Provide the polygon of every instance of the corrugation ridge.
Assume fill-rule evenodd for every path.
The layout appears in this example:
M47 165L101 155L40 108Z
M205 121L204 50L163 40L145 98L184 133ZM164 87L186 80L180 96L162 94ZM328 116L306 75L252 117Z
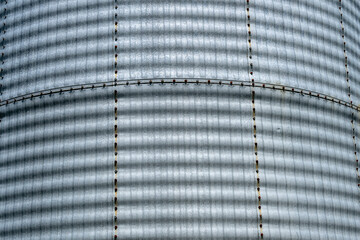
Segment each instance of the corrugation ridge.
M22 121L21 118L15 125L9 126L5 129L1 130L3 134L9 134L15 132L19 129L22 129L23 131L42 126L45 127L50 126L56 121L61 121L62 123L69 124L69 123L74 120L71 118L74 118L81 121L86 119L88 120L92 120L99 119L99 115L100 116L104 119L105 119L111 115L107 110L98 109L96 113L87 113L86 115L81 113L76 113L71 116L73 117L67 116L56 116L42 120L43 121L36 120L34 121L30 120L26 120ZM8 112L6 112L5 114L4 112L4 117L8 117L13 116L12 114L8 114ZM14 110L16 114L18 110Z
M315 76L309 72L298 72L295 74L287 69L282 68L276 69L266 66L258 67L261 73L275 72L279 74L287 74L297 78L304 81L313 83L319 81L319 76ZM163 62L155 63L150 60L145 61L141 61L141 63L122 62L119 66L119 69L134 70L142 68L162 68L166 68L173 67L174 63L166 62L164 58ZM226 62L220 62L214 59L211 63L210 60L203 64L201 63L197 64L199 68L223 68L229 70L245 70L243 66L239 66L235 64L230 64ZM305 59L304 61L296 59L297 62L303 62L304 66L315 67L322 70L331 70L332 73L336 73L335 76L336 77L340 76L340 72L319 63L306 63ZM340 83L326 81L326 77L321 80L325 82L330 86L335 89L342 91L344 90ZM189 68L193 67L194 62L184 62L175 64L178 68L180 66ZM266 53L271 57L267 59L276 59L281 58L281 55L272 54ZM287 56L282 58L285 60L296 60ZM219 53L218 49L215 53ZM224 52L229 50L228 49L224 50ZM181 77L186 78L186 75ZM260 53L262 52L258 52L257 55Z
M81 210L86 211L90 211L96 208L99 208L106 207L113 202L110 202L112 201L106 202L102 200L96 200L94 201L87 201L85 204L83 201L66 203L60 202L62 203L52 203L48 205L43 205L42 203L38 205L29 207L30 208L23 208L15 210L10 210L7 212L1 212L0 215L0 219L5 219L10 218L14 219L19 218L23 218L23 215L28 215L26 216L30 217L37 214L50 213L57 211L62 211L65 209L68 211L72 211L71 209Z
M28 154L26 159L23 157L17 157L8 159L4 162L0 162L0 167L19 166L17 165L31 162L34 163L48 159L50 160L51 159L58 156L70 156L79 157L83 155L84 156L87 154L104 153L108 152L112 148L108 146L102 146L96 145L98 146L90 148L86 147L78 147L74 150L73 147L65 148L61 149L63 150L51 151L46 152L44 150L41 154L37 153L32 155Z
M173 26L169 30L169 28L161 30L153 30L149 25L149 28L143 27L138 31L126 30L122 30L122 36L132 36L130 37L139 36L155 36L157 37L163 34L169 34L168 30L173 35L181 35L183 36L196 34L196 38L200 38L200 35L206 35L206 37L218 36L222 36L221 29L215 30L207 29L206 30L202 29L189 29L179 30L177 27ZM313 37L314 32L305 30L298 28L293 27L292 30L300 35L309 37ZM228 32L227 30L225 34L225 32L222 33L226 35L227 39L232 38L236 38L240 37L245 36L240 33ZM255 23L260 23L266 25L274 26L274 27L278 26L277 24L265 21L266 20L256 19ZM323 41L333 46L339 43L334 40L326 37ZM236 22L239 23L239 21Z
M25 228L22 226L18 226L15 228L7 229L3 231L0 232L0 236L7 237L8 237L20 234L26 234L27 237L29 233L40 232L49 231L55 231L53 230L59 231L60 228L62 232L63 231L73 229L78 229L82 228L82 229L86 230L86 228L93 229L102 226L108 225L110 222L110 220L102 219L98 219L93 220L87 219L74 219L73 221L69 222L56 222L52 221L44 222L44 223L40 225L36 225L28 226Z
M330 82L325 79L319 78L318 75L314 75L311 71L305 72L307 71L300 71L302 72L297 71L296 74L292 74L288 69L289 68L275 68L275 69L270 66L266 66L262 65L261 67L257 66L257 71L262 73L263 74L275 73L279 75L287 74L295 79L299 82L301 82L301 84L297 84L295 87L301 88L305 85L309 85L311 83L315 83L320 79L324 82L326 82L326 85L332 87L333 90L338 90L342 92L346 90L346 88L341 86L341 82L339 81ZM315 87L320 88L323 84L318 83ZM313 91L317 91L316 89L312 89ZM284 78L285 80L288 78ZM276 59L278 58L273 58Z
M286 9L281 9L267 7L262 5L263 1L259 4L258 5L255 1L254 6L255 7L257 11L258 10L265 12L269 12L274 15L280 17L284 15L291 17L291 19L301 20L305 17L304 16L303 14L294 13L293 11ZM338 28L332 24L327 23L329 22L324 21L323 22L321 18L319 18L315 15L313 15L312 19L311 17L312 23L316 26L320 26L329 31L338 32ZM326 14L329 17L336 21L338 19L338 15L334 14L329 14L329 12L324 9L320 8L316 9L319 10L323 10L318 12ZM254 19L255 23L266 23L267 26L268 24L269 23L258 19ZM274 26L278 26L280 23L275 20L274 21ZM292 25L291 24L291 22L288 22L291 26L292 31L293 29L298 30ZM311 36L311 32L307 32L310 34ZM297 2L300 3L302 2ZM313 9L315 8L310 8ZM288 23L283 23L286 24Z
M160 51L163 53L169 53L172 51L182 51L183 53L197 51L203 51L209 53L215 53L222 54L227 53L227 55L231 57L240 54L246 54L247 50L234 47L225 46L221 48L214 49L209 46L185 46L169 45L165 46L161 44L156 45L152 44L151 46L130 46L123 50L121 50L121 53L124 54L145 52L150 53L154 51ZM301 64L304 66L311 67L333 73L337 77L341 77L341 71L333 68L332 65L326 64L322 62L310 62L303 59L298 59L293 56L288 56L282 53L267 52L267 57L276 59L277 58L281 58ZM155 63L142 61L141 64L133 64L138 66L139 67L147 66L152 63L152 67L163 67L165 63L161 62ZM230 64L226 63L229 70L235 67L239 67L236 63ZM176 64L182 66L194 63L190 61L190 63L180 63ZM204 67L216 67L208 63L204 63ZM129 69L124 66L128 66L123 63L121 66L122 69ZM67 56L62 56L59 60L62 60L63 57L69 57ZM328 52L323 52L325 57ZM332 58L338 56L326 56ZM226 52L230 51L230 53Z
M111 1L90 2L86 1L83 2L79 0L77 6L72 6L68 8L57 8L56 10L48 9L50 10L42 13L31 14L31 10L36 7L40 7L42 4L37 5L32 3L29 6L30 14L25 16L25 18L19 19L15 19L17 20L8 22L14 27L18 27L22 25L36 21L43 21L47 19L53 18L54 14L58 17L64 15L86 11L96 8L96 9L107 8L111 6ZM9 7L9 14L13 14L17 12L13 8ZM59 2L54 0L43 1L47 6L50 2ZM23 11L28 9L22 5L21 12L25 12ZM107 16L103 16L105 17L110 18Z
M93 26L99 24L107 25L106 24L110 21L108 16L101 16L96 19L89 19L85 20L79 19L75 24L72 22L67 22L59 24L59 23L53 25L47 26L36 31L37 36L40 37L44 37L41 35L45 35L52 34L60 30L65 31L71 29L83 28L84 27L88 25L92 25ZM27 33L20 32L16 35L13 34L11 38L9 40L16 42L25 39L29 38L29 34Z
M317 225L317 227L322 227L324 228L330 226L334 227L338 227L343 228L343 230L349 231L357 233L358 231L357 227L351 226L350 226L345 223L339 222L341 223L328 224L321 221L317 221L312 219L301 219L299 220L294 220L289 222L291 223L288 223L288 226L297 222L303 223L304 225L307 224L311 226ZM283 223L283 219L277 217L277 216L274 215L269 217L269 222L271 222L271 224L277 224L277 225L281 223L283 224L287 224L284 222Z
M9 81L7 85L3 86L5 90L8 90L16 88L20 85L20 84L38 82L36 83L42 82L49 79L54 80L56 79L67 78L79 73L85 71L89 74L91 74L95 75L96 73L109 71L113 69L113 66L110 65L106 63L102 64L97 63L94 67L93 67L89 69L87 65L85 65L81 66L81 68L78 66L74 66L71 68L68 67L65 72L61 69L50 73L46 73L38 75L36 75L30 78L22 79L19 80L15 82L15 81L10 82ZM87 82L82 83L87 85ZM62 86L57 86L60 87Z
M106 146L98 146L95 148L87 149L89 148L66 149L66 148L61 151L45 153L41 154L28 155L28 158L18 157L10 158L5 161L0 163L0 167L17 167L21 165L25 162L34 164L57 156L62 156L62 152L65 155L72 155L76 157L79 157L87 153L103 152L104 153L110 150L110 147ZM328 162L337 163L341 160L343 165L349 167L353 167L353 162L347 161L342 160L345 160L332 155L321 153L317 153L310 151L305 151L292 149L292 155L297 156L303 156L309 158L319 158L317 159L326 158ZM265 153L269 153L282 151L282 147L271 147L267 146L261 150ZM195 150L196 147L191 148L187 145L178 145L177 147L180 149ZM225 150L232 150L237 149L237 145L233 145L226 149L224 146L220 149ZM124 167L129 166L129 168L132 166L136 166L140 163L135 162L130 165L127 163L121 166ZM240 151L252 152L248 148L244 148ZM271 166L266 166L271 169ZM181 163L175 163L178 165Z
M207 37L212 36L221 36L221 32L214 30L189 29L185 30L180 30L177 28L170 30L160 30L142 29L142 31L126 31L122 29L122 34L118 37L131 36L145 36L150 35L157 36L161 36L161 34L170 34L166 31L171 31L171 35L179 35L186 36L186 34L193 35L193 34L200 35L206 35ZM60 30L64 30L79 28L89 25L104 24L109 22L108 18L102 16L97 19L92 19L83 21L79 20L77 21L75 27L73 23L68 23L60 24L52 26L48 26L45 28L36 33L39 34L39 38L43 34L54 33L52 32ZM10 39L15 42L24 39L28 38L28 33L21 33L14 38ZM242 35L236 35L235 33L231 33L227 32L228 37L232 37L236 38Z
M111 115L107 112L101 112L97 114L86 115L82 114L77 114L71 115L74 117L63 117L59 116L55 118L50 118L43 121L24 121L24 123L16 123L15 125L8 127L4 129L3 133L8 134L15 132L19 129L27 130L33 127L45 126L51 126L54 121L61 121L66 124L74 120L71 118L75 118L78 120L92 119L96 119L102 114L107 114L107 118ZM205 127L194 126L194 124L189 122L186 126L169 126L165 124L156 123L153 125L157 127L161 126L161 129L155 129L159 132L165 132L170 130L180 131L186 128L186 129L193 130L198 129L201 131L206 131ZM128 133L135 132L135 130L145 130L146 127L140 125L136 125L136 122L129 126L123 127L119 126L118 130L124 133ZM216 130L221 130L222 132L239 131L245 131L241 127L237 128L226 126L218 126L212 126L212 128ZM172 110L174 111L169 112L169 115L175 114L177 115L180 113L184 115L196 112L196 110L192 111L191 109L185 109L178 111ZM229 116L238 113L243 113L238 111L231 112L225 111L221 111L222 116ZM131 115L135 117L144 114L137 111L135 111L132 113L130 112ZM125 112L121 112L121 114L129 114L126 110ZM340 132L342 132L343 128L336 129ZM152 111L156 110L161 110L159 109L152 109ZM145 113L150 113L150 110ZM94 132L91 129L90 132Z
M52 163L50 160L52 156L48 156L45 154L41 155L35 154L37 155L29 155L29 159L25 159L21 157L8 159L8 160L0 165L1 168L17 167L21 166L25 163L35 164L41 162L48 159L48 163ZM139 162L139 160L131 162L123 160L121 167L128 170L140 167L143 165ZM240 167L244 167L245 165L241 163L229 163L224 161L212 161L212 166L222 166L226 167L232 165ZM198 160L198 163L192 163L189 161L185 162L179 161L172 161L177 166L185 166L186 164L190 166L195 165L193 166L205 165L209 163ZM74 157L84 157L86 149L82 149L74 152ZM196 148L190 150L187 146L178 150L187 150L190 152L196 152ZM104 151L102 152L107 152L110 148L103 148L105 147L100 148L98 147L95 152L99 152L99 149ZM251 153L252 150L245 148L241 150L241 153ZM166 163L158 161L154 162L158 165L164 164ZM234 151L239 148L233 146L230 150ZM16 179L19 175L9 179ZM64 148L65 154L69 152ZM56 170L61 174L62 170ZM100 171L102 168L100 165L99 167ZM77 171L75 167L74 169L75 173ZM164 157L158 159L166 159ZM0 180L5 182L5 178L2 180ZM89 150L91 154L93 152ZM190 160L189 158L184 160ZM56 152L55 155L56 157ZM333 156L328 156L331 157Z
M107 188L112 189L112 184L107 181L107 179L103 179L102 181L98 181L94 184L95 183L76 183L78 184L70 183L64 184L60 186L49 186L36 189L24 189L21 187L22 191L15 192L8 192L0 196L0 200L1 202L8 201L13 201L25 198L37 196L44 196L48 194L59 193L59 192L63 193L68 192L84 192L85 190L83 189L90 190L100 188L106 189ZM12 188L15 189L15 187Z
M31 132L36 136L32 136L34 137L30 139L20 139L22 140L15 139L12 141L10 140L4 144L0 144L0 151L13 149L14 148L29 146L34 146L32 145L40 144L49 143L49 140L53 140L50 143L63 141L65 139L70 139L78 140L83 139L85 135L91 137L99 134L100 133L106 135L110 134L112 132L106 127L102 127L104 128L90 129L83 129L75 131L67 132L61 132L61 131L54 133L54 132L47 136L42 134L43 133L39 131L37 135L36 132Z
M123 62L119 64L119 71L126 69L126 70L133 71L144 68L157 68L159 67L164 68L168 68L176 66L176 67L191 68L195 65L192 61L175 64L171 62L163 61L157 65L150 59L146 61L141 61L141 63L137 63L135 64L130 62L126 63ZM318 81L319 77L315 75L315 76L310 72L297 72L296 74L292 74L288 69L281 68L275 69L272 67L265 66L261 65L263 66L257 68L257 70L264 74L272 72L275 72L279 74L288 74L291 76L295 77L300 81L302 80L309 83L313 83ZM209 61L203 64L198 64L197 69L217 68L231 70L244 70L248 69L244 66L239 66L235 64L229 64L226 62L220 62L216 60L212 60L212 62ZM344 89L341 85L336 82L330 82L323 79L326 84L335 89L343 91ZM176 76L176 78L187 78L187 76ZM278 59L276 56L272 59ZM120 79L123 81L126 79Z
M309 46L309 44L303 41L298 40L294 38L294 41L288 41L284 39L277 38L273 36L266 35L262 36L262 33L258 33L253 36L253 40L254 39L258 41L262 40L265 38L270 42L275 42L282 46L287 47L292 47L295 49L301 49L305 50L309 52L313 51L314 47L315 46ZM340 55L334 55L332 51L328 51L321 49L317 49L316 53L321 55L322 57L326 57L330 59L342 60Z
M63 175L87 174L91 174L95 175L96 172L106 171L109 169L109 165L101 165L97 163L92 163L88 162L85 167L83 166L73 166L65 168L58 167L45 170L39 169L36 171L33 170L31 173L20 173L14 172L10 177L8 168L6 175L0 178L0 184L18 183L22 181L27 181L24 179L30 179L35 180L44 178L44 176L55 177L59 177ZM49 157L49 163L51 163L50 159ZM1 213L0 216L1 219ZM10 166L5 166L8 167Z
M48 39L47 41L43 43L39 43L38 42L36 46L25 46L25 48L18 49L12 50L14 49L9 49L8 53L12 58L18 56L20 56L24 54L28 54L28 52L35 51L33 50L40 51L42 50L63 47L75 42L82 44L87 42L91 42L93 40L108 40L108 37L98 33L92 34L94 33L89 33L86 35L78 35L68 39L64 38L59 38L59 37L53 40L52 39Z
M151 218L142 218L140 222L140 224L146 224L154 222L162 224L166 224L170 220L176 220L178 224L179 223L187 221L188 222L195 222L201 220L206 221L214 221L219 224L223 221L226 222L235 221L233 220L238 220L238 218L233 218L229 216L223 217L225 216L202 218L188 217L184 217L180 216L175 218L165 216L161 218L157 215L158 219L155 220ZM357 228L352 226L349 226L344 223L334 223L336 224L331 224L331 226L340 227L348 231L357 232ZM326 223L319 222L312 220L308 221L304 219L300 220L301 223L309 223L310 225L317 224L322 227L326 227L329 225ZM135 224L139 224L139 219L125 219L120 222L122 223ZM272 217L271 220L274 223L278 223L282 220L275 217ZM249 224L255 223L247 219Z
M230 6L239 6L239 1L237 0L228 0L221 2L218 1L220 0L206 0L206 4L207 3L212 6L221 6L225 3L229 5ZM128 6L130 5L131 6L132 4L137 5L145 3L149 3L150 2L147 0L123 0L118 3L119 6L125 5ZM198 2L195 1L194 3L194 0L182 0L182 3L188 3L193 4ZM151 0L150 3L154 4L155 3L164 3L163 0ZM171 3L173 4L176 2L172 0Z
M7 117L17 115L19 110L29 110L33 108L38 109L49 109L60 106L66 106L73 105L73 101L75 100L80 103L91 102L95 99L99 99L106 100L111 98L112 94L106 91L94 91L91 93L90 91L99 88L98 83L94 83L90 85L89 91L81 91L86 89L80 87L84 85L75 85L69 86L69 92L61 88L57 88L49 89L49 94L39 94L37 97L35 93L31 93L29 96L29 101L33 102L31 107L26 104L29 102L22 101L23 104L16 104L8 108L4 113ZM57 97L55 94L55 89L60 89L57 93L58 96L64 96L62 97ZM104 90L103 83L100 83L100 87ZM97 84L97 87L92 88L93 84ZM49 98L44 99L46 95ZM50 94L51 90L53 92ZM79 88L74 87L78 86ZM0 104L1 107L1 101Z
M222 12L220 13L216 13L212 14L203 12L195 13L188 13L188 11L180 8L177 10L180 11L176 13L176 15L169 13L161 11L155 8L150 15L145 15L137 12L131 13L127 15L126 13L118 17L119 21L125 21L123 22L131 21L133 22L134 20L139 21L144 21L141 19L148 19L152 21L156 20L160 20L169 19L177 21L180 20L199 20L200 16L202 20L210 21L215 21L218 23L239 23L246 22L242 19L239 19L238 16L229 14L229 16L224 16ZM150 28L152 26L147 26ZM163 4L158 5L162 6ZM177 7L179 6L174 6Z
M159 196L153 199L142 200L141 198L138 200L131 199L123 201L119 201L122 208L123 207L129 207L134 208L138 206L140 207L145 204L150 208L158 204L164 205L181 204L185 204L198 205L198 198L189 198L180 200L176 197L177 198L163 198ZM306 206L309 210L320 211L324 213L330 211L333 213L341 213L349 211L349 216L358 216L360 213L360 211L351 211L351 208L347 208L339 206L325 206L325 204L319 204L312 202L302 203L289 201L279 199L281 200L263 201L268 206L274 207L279 204L284 205L286 204L293 205L295 202L298 207L305 208ZM201 202L212 202L218 205L222 205L229 206L236 204L246 204L250 199L246 199L230 198L228 195L226 199L217 198L213 196L210 196L205 198L201 198ZM130 217L124 217L123 215L122 221L135 220L136 218L140 223L142 219L142 216ZM244 221L243 216L233 217L232 219L237 222L240 221L240 222ZM337 226L347 226L346 223L342 223ZM356 232L356 228L352 227L353 231ZM305 219L304 223L308 221ZM157 217L154 221L158 220ZM329 195L329 200L331 197ZM323 207L325 209L320 209ZM294 221L298 220L292 219ZM153 215L159 216L155 214ZM197 219L193 220L196 221Z
M52 194L61 192L62 194L76 192L82 192L84 188L91 190L97 188L112 188L111 184L105 181L95 183L74 185L70 184L56 187L52 186L42 187L41 189L22 191L22 187L16 186L20 189L14 189L18 191L3 194L0 198L2 203L23 199L30 197L40 196L45 197ZM210 185L207 178L194 180L195 179L182 179L180 182L177 177L173 179L169 179L165 177L162 179L151 180L147 179L127 179L121 178L121 184L118 185L119 191L123 191L127 187L137 186L141 185L142 187L147 188L158 186L167 187L174 187L176 186L181 187L191 185L197 188L202 186L205 187L204 183ZM291 185L297 190L313 192L318 191L330 193L329 197L345 197L349 200L357 201L357 196L350 192L334 189L329 189L322 186ZM211 180L212 187L217 187L221 190L221 186L227 185L236 186L250 184L254 181L250 180L245 181L241 180L224 179L220 178L219 179ZM144 199L134 200L134 197L130 197L127 201L121 198L118 201L118 206L135 204L140 204L144 201L157 203L159 195L154 200ZM274 187L272 189L287 189L288 184L274 181L267 179L264 188ZM270 203L276 205L276 200L263 200L263 203ZM357 216L360 211L356 210L349 215ZM223 199L219 197L218 201L223 201L229 200L229 198ZM335 207L333 209L346 209L340 207ZM343 181L344 183L348 184L352 181ZM239 201L238 197L233 197L234 200ZM316 202L312 206L316 209ZM216 201L213 197L211 197L211 200ZM247 170L251 171L250 166ZM346 210L352 210L350 207ZM113 203L110 199L109 202ZM173 199L172 202L177 199ZM108 169L108 167L103 166Z
M48 3L49 4L55 2L53 3L57 3L59 1L57 0L31 0L29 1L24 3L24 2L19 3L16 5L17 2L16 1L12 1L12 4L14 4L14 6L11 6L11 8L12 12L16 12L21 11L28 9L31 9L40 5L44 3Z
M141 14L137 12L129 12L124 14L119 17L119 20L123 20L127 21L132 20L141 20L141 18L154 19L158 18L161 19L164 17L174 19L182 19L186 20L194 18L194 19L198 20L199 16L205 19L221 21L226 22L230 21L236 23L241 22L246 20L244 19L237 19L237 16L232 14L228 16L224 16L220 13L209 14L203 12L189 13L185 10L180 8L184 2L182 0L181 4L176 2L172 3L172 7L177 8L178 10L175 15L160 11L158 10L164 5L161 1L154 5L154 1L150 1L153 8L155 5L155 9L153 9L151 15L147 15ZM285 14L300 20L303 16L303 15L295 13L292 11L287 9L281 10L270 8L262 5L255 2L253 6L257 9L268 12L269 11L277 15L281 15ZM328 30L338 31L338 29L333 25L321 20L321 18L317 18L315 15L312 19L316 25L322 26ZM228 1L215 4L209 4L217 10L221 6L232 6ZM338 17L335 13L331 14L323 8L319 8L316 10L321 10L320 13L325 13L337 21ZM129 8L141 5L138 3L132 4L121 2L124 6ZM188 4L192 6L196 5L203 6L203 3L192 2ZM235 4L233 4L237 6L241 6L241 3ZM132 1L129 3L133 3L136 1Z
M13 66L6 69L5 73L9 73L18 72L20 68L21 69L31 68L36 67L45 67L50 64L57 64L58 62L62 62L65 60L73 60L86 57L94 57L108 54L108 50L93 49L95 50L88 50L83 52L77 53L72 52L68 53L62 54L59 56L52 56L48 58L39 60L35 62L24 62L20 64L16 65L13 65ZM28 80L20 79L23 81L18 81L17 83L13 83L11 86L17 86L18 83L22 83ZM89 39L87 39L87 42L89 42ZM36 76L35 74L34 79Z
M162 197L157 193L155 198L151 193L146 193L145 199L141 193L139 196L127 196L124 192L124 197L119 200L120 205L128 207L145 204L169 204L179 203L188 204L195 203L198 198L197 196L193 197L188 197L187 199L179 200L178 195L171 197ZM214 192L208 196L202 196L201 199L205 202L211 200L217 203L224 202L228 204L235 202L246 203L253 199L253 197L247 198L236 196L232 196L232 191L226 192L226 198L221 197L218 193L221 192L221 184L217 180L212 187L213 187ZM333 189L329 189L322 187L306 187L302 185L291 186L297 190L309 193L313 193L316 191L320 191L330 193L325 197L331 198L338 197L337 201L342 201L340 197L345 197L349 200L356 201L358 198L349 192ZM167 182L163 181L156 184L158 182L135 182L138 184L143 184L142 187L146 188L164 185L164 188L175 189L174 192L179 192L178 188L190 183L189 181L182 184L177 181ZM332 210L339 212L343 211L348 212L352 216L356 216L360 213L359 209L354 211L350 207L346 208L341 206L333 206ZM273 187L274 190L278 185L282 190L286 191L288 186L286 183L280 184L277 182L268 182L271 184L266 184L266 187ZM230 186L235 186L238 184L249 184L252 182L240 181L234 181L232 182L228 181L224 183L230 190ZM204 188L203 192L207 192L208 185L204 185L206 180L193 185L196 188L202 187ZM123 191L131 192L131 183L118 187ZM278 200L267 200L263 202L272 206L276 206ZM314 209L319 205L316 203L305 203L310 206L310 208ZM305 204L300 202L290 201L292 203L296 203L303 207ZM246 170L250 170L248 167ZM350 201L346 203L350 204Z

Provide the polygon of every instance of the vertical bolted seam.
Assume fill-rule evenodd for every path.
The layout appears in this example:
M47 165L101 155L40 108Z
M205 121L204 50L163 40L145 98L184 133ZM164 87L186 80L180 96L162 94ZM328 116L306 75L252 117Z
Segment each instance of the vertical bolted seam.
M118 170L118 155L117 146L118 142L117 139L118 135L117 126L117 90L114 90L115 107L114 108L114 118L115 122L114 127L114 135L115 139L114 144L114 239L117 239L118 228L117 224L118 200L117 178Z
M5 41L6 27L7 9L7 0L5 0L5 2L3 10L3 18L2 35L2 43L1 60L1 67L0 74L1 78L0 87L0 103L2 100L2 93L4 76L4 72L5 56L5 52L4 54L5 48ZM2 120L0 116L0 124Z
M251 33L250 16L250 0L247 0L246 8L247 22L248 40L248 54L249 72L251 81L253 86L254 86L253 68L252 57L252 52L251 37Z
M5 41L6 27L7 9L7 0L4 2L3 15L2 33L2 40L1 62L1 70L0 77L1 75L0 92L0 101L2 97L2 91L3 85L2 87L4 77L4 73L5 55ZM0 120L1 122L1 118Z
M254 145L255 162L256 174L256 185L257 193L258 207L257 205L258 211L259 235L262 240L263 238L262 217L261 204L260 179L259 170L258 147L256 133L256 121L255 98L255 90L254 75L252 57L251 31L250 6L250 0L247 0L246 5L246 10L248 38L247 40L248 42L248 52L249 76L251 81L252 87L251 86L252 106L253 129Z
M114 90L114 99L115 103L114 110L114 118L115 122L114 127L114 135L115 139L114 144L114 239L116 240L118 235L117 215L118 211L118 191L117 186L118 162L117 139L118 135L117 128L117 90ZM118 30L117 13L118 6L117 4L117 0L114 0L114 50L115 54L114 65L114 84L116 87L117 83L118 74L117 71L117 62L118 58L117 49L117 34Z
M256 176L257 200L258 198L258 212L259 216L258 217L260 234L260 238L263 239L262 219L261 202L260 183L259 166L258 151L258 147L256 133L256 119L255 100L255 92L256 91L252 90L252 107L253 127L254 147L255 158Z
M114 12L114 49L115 53L114 57L115 57L114 67L114 71L115 79L114 77L115 85L116 85L118 77L118 68L117 70L118 59L117 48L118 48L117 44L118 38L118 22L117 17L118 19L117 8L118 10L117 0L113 0L115 1Z
M340 24L341 22L341 31L343 42L344 63L345 67L345 74L348 90L348 96L350 103L352 105L351 90L349 78L349 75L348 60L346 48L345 31L343 19L342 2L343 1L339 0ZM360 177L358 167L359 167L359 163L357 153L356 139L355 132L354 116L354 112L352 111L351 115L352 135L353 142L354 146L354 152L356 163L355 161L357 184L359 188L360 186Z

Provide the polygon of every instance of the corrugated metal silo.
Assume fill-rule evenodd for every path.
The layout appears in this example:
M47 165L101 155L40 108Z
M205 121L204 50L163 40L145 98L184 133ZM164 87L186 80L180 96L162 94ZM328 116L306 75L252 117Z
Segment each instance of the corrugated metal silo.
M85 1L1 0L1 49L0 158L0 238L5 239L358 239L360 235L359 179L357 145L359 139L360 59L360 4L355 0L330 1L290 0L267 1L263 0L103 0Z

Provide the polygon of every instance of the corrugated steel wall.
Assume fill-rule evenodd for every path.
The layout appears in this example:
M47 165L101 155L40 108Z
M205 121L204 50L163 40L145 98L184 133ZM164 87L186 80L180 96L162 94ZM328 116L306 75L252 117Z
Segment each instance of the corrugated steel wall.
M2 0L1 5L1 44L0 163L0 239L320 239L358 239L360 235L359 173L358 169L360 74L360 4L355 0L330 1L290 0L267 1L263 0L182 0L104 0L84 1Z

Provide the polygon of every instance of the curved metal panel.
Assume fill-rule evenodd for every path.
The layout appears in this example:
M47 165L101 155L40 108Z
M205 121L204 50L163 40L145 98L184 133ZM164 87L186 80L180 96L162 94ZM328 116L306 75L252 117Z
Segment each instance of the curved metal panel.
M119 25L118 50L119 80L150 78L208 78L242 80L248 80L246 55L247 51L245 15L245 1L209 1L205 2L188 0L184 1L160 1L132 0L130 1L119 1L118 20Z
M113 208L112 195L113 191L112 158L112 137L113 126L110 116L113 108L108 99L112 97L108 90L99 90L58 94L10 105L1 109L3 116L1 120L0 161L0 238L5 239L107 239L112 237L112 223Z
M1 30L0 175L0 237L6 239L244 239L357 239L360 234L359 175L358 166L360 74L359 5L355 0L329 1L210 0L206 1L190 0L121 0L72 1L18 0L1 2Z
M112 58L111 54L112 45L111 36L113 30L111 13L113 1L108 0L84 1L44 1L40 0L34 1L9 1L6 5L6 34L4 34L6 45L4 52L5 56L3 87L3 100L12 97L45 89L70 85L106 81L112 78Z
M342 2L343 19L345 31L345 38L347 54L348 59L349 77L351 88L351 94L354 102L358 104L360 103L360 91L359 93L360 85L360 65L359 61L360 57L360 38L359 40L360 32L360 20L359 15L360 9L360 5L358 1L351 0L347 0Z
M257 224L256 195L252 130L250 92L248 88L221 86L162 85L144 86L119 88L118 109L118 144L119 162L118 185L119 189L118 218L118 238L125 239L163 238L170 239L204 239L235 238L257 239Z
M255 81L273 83L302 88L321 92L342 99L348 100L345 76L343 45L341 34L340 14L337 1L297 1L287 0L275 1L257 0L251 1L250 12L252 24L252 29L254 68Z
M262 89L257 92L257 100L256 98L259 146L260 172L262 200L264 235L271 239L357 239L359 234L359 225L360 217L359 190L356 183L356 175L354 145L352 137L351 110L341 106L306 96L271 91L266 89Z

